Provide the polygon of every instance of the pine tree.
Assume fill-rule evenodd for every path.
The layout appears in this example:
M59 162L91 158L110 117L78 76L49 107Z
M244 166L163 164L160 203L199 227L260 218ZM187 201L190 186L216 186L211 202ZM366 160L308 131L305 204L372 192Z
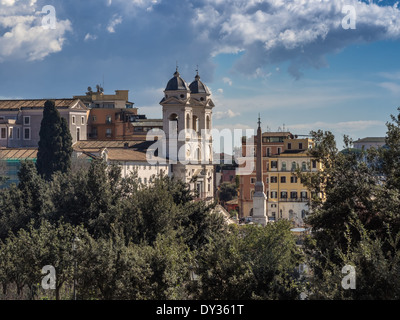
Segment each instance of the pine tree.
M67 121L61 117L57 109L56 109L54 101L47 100L44 106L43 117L39 134L40 138L37 159L37 165L38 173L43 176L46 180L50 180L53 174L58 171L65 173L71 168L72 142L72 138L68 128Z

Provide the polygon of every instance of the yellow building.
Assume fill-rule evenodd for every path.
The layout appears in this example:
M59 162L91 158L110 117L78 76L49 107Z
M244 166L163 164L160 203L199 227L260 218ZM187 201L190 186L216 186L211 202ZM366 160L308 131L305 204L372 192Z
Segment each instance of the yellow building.
M295 226L302 226L304 217L309 210L309 205L311 197L307 189L295 175L294 173L299 167L302 172L315 172L321 169L321 164L314 160L309 156L307 151L315 145L312 139L307 138L305 139L285 139L282 153L273 157L269 158L267 182L268 180L268 190L266 190L268 194L268 215L272 220L287 219L293 222Z

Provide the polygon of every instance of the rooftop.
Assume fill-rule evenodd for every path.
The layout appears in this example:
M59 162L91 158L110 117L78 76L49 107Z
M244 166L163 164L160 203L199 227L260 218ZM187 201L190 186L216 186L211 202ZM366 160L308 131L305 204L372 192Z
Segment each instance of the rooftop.
M131 139L133 140L105 140L99 141L95 140L79 141L74 144L74 149L77 150L100 149L105 148L109 149L113 148L125 148L138 150L145 150L154 143L154 141L138 140Z
M107 159L113 161L134 161L147 162L146 152L132 149L116 148L110 148L112 149L107 149Z
M291 135L291 133L289 132L266 132L262 133L262 136L265 137L286 137Z
M146 126L153 126L157 127L161 126L162 128L163 124L163 120L161 119L139 119L134 122L130 123L135 127Z
M117 101L115 100L125 101L133 105L135 103L127 101L129 100L129 90L115 90L115 94L104 94L103 89L98 84L97 86L97 90L93 92L91 87L88 87L88 92L86 92L86 95L80 95L74 96L75 99L79 99L87 101Z
M368 142L377 142L384 143L386 142L386 138L384 137L367 137L366 138L358 139L357 141L353 141L356 143L365 142L363 143Z
M21 160L36 159L38 150L37 148L0 148L0 159L3 160Z
M0 100L0 110L14 110L29 109L44 108L45 103L47 100L51 100L55 102L55 106L58 108L75 108L77 107L86 109L83 103L78 99L23 99L21 100Z
M202 93L209 94L211 94L210 93L206 85L201 81L200 80L200 76L197 74L194 81L189 85L189 88L192 94Z
M167 84L165 91L185 90L188 90L188 86L186 82L180 76L179 72L177 71L176 71L173 78L171 78Z

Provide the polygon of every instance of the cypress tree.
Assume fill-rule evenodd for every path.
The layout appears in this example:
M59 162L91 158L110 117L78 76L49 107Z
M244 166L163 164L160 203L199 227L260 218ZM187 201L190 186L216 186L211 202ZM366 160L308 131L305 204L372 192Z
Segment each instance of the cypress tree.
M63 172L67 172L71 167L71 157L73 152L72 143L72 136L71 136L67 121L65 118L61 117L61 132L62 144L62 148L59 153L59 159L60 171Z
M72 145L72 138L66 120L61 117L53 101L47 100L44 106L43 117L39 134L40 138L37 159L37 163L36 163L38 172L45 180L50 180L54 172L60 171L64 173L68 171L71 165Z

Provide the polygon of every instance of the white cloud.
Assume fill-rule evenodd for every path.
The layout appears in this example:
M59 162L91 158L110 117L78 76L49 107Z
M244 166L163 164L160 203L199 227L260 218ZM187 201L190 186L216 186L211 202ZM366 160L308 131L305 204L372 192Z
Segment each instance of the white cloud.
M257 68L251 76L253 78L264 78L264 79L268 78L273 74L270 72L266 72L261 69L263 68Z
M216 119L221 119L228 118L232 118L240 115L240 113L236 113L233 111L229 109L226 111L218 111L214 113L215 120Z
M160 1L162 0L108 0L108 6L112 5L112 3L122 5L126 13L132 14L134 12L138 9L143 9L147 11L147 12L151 12L153 9L153 7L162 2Z
M0 28L7 30L0 37L0 63L12 59L19 59L32 61L41 60L50 54L61 51L65 40L65 35L68 31L72 31L71 22L68 20L61 20L57 19L55 29L45 28L42 24L42 19L45 15L41 14L41 9L36 6L36 0L1 0L0 15Z
M122 17L120 15L114 14L112 18L107 27L107 31L110 33L115 33L115 27L123 22Z
M396 95L400 94L400 85L396 83L390 82L381 82L383 83L379 83L379 86L390 91L392 93Z
M97 36L95 35L93 35L89 33L87 33L84 39L85 43L86 41L95 40L97 39Z
M211 0L186 1L172 0L168 1L168 7L159 5L162 1L150 0L113 0L112 5L120 8L120 16L127 20L133 16L138 17L146 23L149 18L152 26L176 32L179 26L180 38L187 48L197 48L200 44L202 49L197 62L207 66L211 58L223 53L238 54L238 60L234 66L235 71L251 76L257 75L260 70L270 70L268 67L288 62L288 72L296 79L300 78L304 68L320 68L329 66L325 56L337 53L350 45L387 40L398 40L400 36L400 9L395 5L389 6L379 2L348 0ZM341 21L347 16L342 11L344 5L354 5L357 13L356 30L344 30ZM176 53L180 48L166 56L165 60L176 61ZM162 16L166 18L162 22L153 20ZM164 37L165 45L170 42L170 37ZM261 76L269 76L269 71ZM151 16L141 15L146 12Z
M192 21L196 26L196 30L201 27L207 35L213 46L213 54L230 51L245 51L235 68L245 74L253 74L257 69L266 65L288 61L292 62L287 70L296 78L302 77L301 69L305 67L321 68L327 65L325 56L339 51L351 44L362 43L391 39L400 39L400 10L396 6L385 6L357 1L329 0L289 0L285 1L273 0L203 0L204 4L201 8L197 8ZM357 13L356 30L344 30L341 23L346 14L342 14L342 9L345 4L354 4ZM207 16L213 17L213 22L209 23Z
M391 80L400 80L400 71L397 71L393 72L384 72L378 73L378 75L384 78Z
M224 83L229 84L227 85L232 86L233 82L232 81L229 77L225 77L222 79Z
M222 88L218 88L220 89L217 89L217 91L219 94L223 94L223 92L224 92Z
M394 71L392 72L384 72L378 73L378 77L379 76L386 79L391 81L385 81L378 84L381 87L391 92L392 94L396 95L400 95L400 71Z

